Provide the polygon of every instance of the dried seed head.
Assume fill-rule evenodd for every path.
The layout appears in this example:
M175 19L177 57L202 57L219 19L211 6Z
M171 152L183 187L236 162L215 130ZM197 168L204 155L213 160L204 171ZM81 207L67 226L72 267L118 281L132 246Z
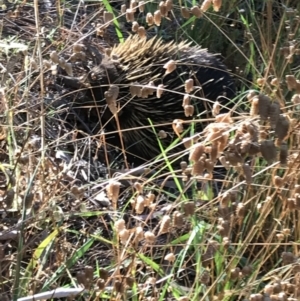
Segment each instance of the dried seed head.
M184 222L183 216L181 212L177 211L176 210L173 214L173 221L172 219L174 227L179 228L181 228L183 226Z
M197 6L193 6L191 9L191 13L197 18L203 17L202 16L202 10Z
M137 21L133 21L135 22L132 22L132 30L133 32L137 32L139 27L139 25Z
M105 11L103 15L104 23L108 23L112 21L113 21L114 17L113 13L106 11Z
M186 117L192 117L194 114L194 106L192 105L185 105L184 108L184 113Z
M199 161L200 157L201 157L205 150L205 145L199 142L193 145L189 155L189 160L192 161L196 162Z
M146 29L142 26L140 26L137 31L138 34L141 39L146 39L147 37L146 33Z
M201 10L204 12L206 12L210 7L212 3L212 0L204 0L204 1L201 6Z
M101 268L100 267L99 273L100 271L100 278L106 282L108 280L109 274L105 269Z
M186 216L190 216L194 214L195 210L195 203L193 202L186 202L188 203L184 203L183 206L183 211L185 215Z
M284 184L283 179L279 176L275 176L273 179L273 183L276 188L282 188Z
M213 8L215 12L218 12L220 9L222 5L222 0L213 0Z
M247 98L250 102L256 95L257 97L257 92L254 90L250 90L248 94L247 93Z
M286 139L288 135L290 127L290 123L288 119L288 118L283 115L280 115L277 123L275 129L275 133L279 140L282 141Z
M144 237L145 235L145 240L147 244L154 244L156 240L156 237L152 232L148 231L146 233L145 231Z
M291 102L296 105L299 105L300 103L300 94L294 94L291 99Z
M159 11L160 9L161 16L166 17L168 13L168 11L166 5L164 1L161 1L159 4Z
M205 160L205 164L204 166L206 170L209 174L212 174L214 168L214 164L215 165L213 161L209 159L207 159Z
M146 16L146 22L148 26L152 26L154 23L154 18L152 14L153 13L148 12Z
M138 226L135 230L135 239L136 241L140 241L144 239L144 232L142 227Z
M212 113L215 118L218 114L219 116L220 110L220 103L217 101L215 101L213 105L212 112Z
M138 85L140 84L136 82L132 84L129 89L130 89L130 93L132 97L137 96L137 97L141 97L141 93L142 87Z
M135 182L134 185L134 187L139 194L142 194L143 192L143 185L141 183L137 182Z
M231 117L231 114L229 113L223 113L225 114L220 114L215 117L215 122L219 122L226 123L230 124L234 122L233 121Z
M236 216L240 218L244 218L245 214L245 207L243 203L238 203L236 209Z
M173 122L172 126L175 133L179 136L179 134L183 132L184 130L183 124L183 120L175 119Z
M265 141L261 141L260 146L260 151L263 157L267 162L269 164L273 163L276 160L277 154L276 148L273 140L263 140Z
M149 206L154 202L155 198L155 194L151 192L149 192L146 196L145 201L145 205L148 206Z
M168 253L164 258L164 260L168 261L172 263L174 262L176 258L174 254L175 253Z
M284 166L287 164L288 153L288 149L287 142L286 144L285 142L281 144L280 149L279 157L280 163L283 167Z
M128 9L126 9L126 21L129 22L133 22L134 20L134 10L130 8Z
M128 241L130 234L129 230L125 229L124 229L119 232L119 236L121 243L125 245Z
M125 14L127 9L126 4L122 4L121 7L121 13L124 14Z
M160 10L158 10L154 12L154 23L156 26L160 26L162 18L162 16Z
M269 110L270 124L272 129L275 129L277 123L279 119L280 113L280 106L279 102L275 101L273 101L269 106Z
M172 10L173 8L173 0L167 0L166 3L166 7L168 12Z
M130 8L132 9L134 13L137 11L138 3L137 1L133 0L131 0L130 4Z
M271 81L271 85L278 87L280 83L280 82L278 78L273 78Z
M257 80L257 84L260 86L262 86L266 83L266 79L264 78L258 78Z
M173 60L169 60L163 67L165 70L166 68L166 73L164 74L168 74L174 71L175 69L176 71L176 62Z
M73 76L73 72L72 65L71 63L65 63L64 68L65 72L66 70L67 75L71 77Z
M114 289L116 293L123 294L125 290L125 286L123 282L118 280L116 280L114 284Z
M187 105L190 105L190 96L187 94L185 94L183 98L183 102L182 105L183 107Z
M50 59L51 59L53 63L58 64L59 64L59 57L56 51L52 51L50 54Z
M87 286L86 280L86 276L84 272L85 271L78 271L76 274L76 276L77 282L85 287Z
M295 77L293 76L295 75L286 75L286 81L288 89L289 90L291 91L297 88L297 82Z
M124 219L120 219L116 221L114 225L115 229L118 234L123 230L125 229L125 223Z
M203 174L205 167L205 162L204 160L200 160L195 162L194 163L192 167L192 176L199 176L203 175Z
M158 137L161 139L163 139L167 138L168 135L167 134L164 130L160 130L158 133Z
M219 143L217 142L212 142L210 153L210 158L212 162L216 162L217 158L218 160L219 154Z
M165 85L161 84L159 85L158 85L156 94L157 98L161 98L162 92L163 94L164 86Z
M258 97L258 104L259 114L261 118L261 120L267 120L267 119L269 115L269 107L271 103L271 99L267 96L262 94L259 94Z
M144 210L145 206L145 200L143 196L141 195L137 196L137 198L135 204L135 210L137 214L142 214Z
M160 232L160 234L169 233L170 230L171 220L170 216L166 215L164 215L161 221L160 228L159 234Z
M184 7L181 7L181 14L184 19L189 19L190 17L190 10L189 12L188 8Z
M250 116L252 117L259 114L259 108L258 103L259 105L259 101L258 97L254 97L251 101Z
M110 180L107 185L106 188L108 198L112 201L113 204L116 204L118 200L119 196L121 183L114 180Z
M193 79L189 79L185 81L185 92L187 93L191 93L193 91L194 87L194 81Z
M200 283L201 283L205 285L209 285L210 281L210 275L208 271L206 270L204 270L200 276Z

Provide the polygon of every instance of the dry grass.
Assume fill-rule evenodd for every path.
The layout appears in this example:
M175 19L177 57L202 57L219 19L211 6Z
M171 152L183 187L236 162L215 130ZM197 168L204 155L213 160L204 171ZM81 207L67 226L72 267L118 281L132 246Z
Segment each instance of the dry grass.
M54 51L62 58L74 45L88 38L104 47L123 39L125 23L119 7L112 8L107 1L91 1L85 6L69 1L56 1L56 5L46 6L49 1L39 2L19 1L19 7L6 2L7 8L0 12L0 66L1 70L0 93L0 202L2 218L0 224L0 299L19 301L48 299L71 300L93 300L298 300L300 295L299 232L300 193L299 122L300 82L298 82L299 42L297 38L299 31L299 2L293 1L283 4L279 1L249 1L224 2L220 12L215 12L211 6L199 20L192 16L175 1L169 19L162 18L160 27L143 25L150 37L157 28L163 37L180 41L187 38L214 51L220 51L238 80L239 93L234 101L235 109L231 117L216 114L189 150L191 161L180 170L174 170L166 153L162 150L161 160L165 168L152 170L146 167L128 170L118 168L109 155L109 147L104 135L94 135L69 124L64 115L86 86L68 94L54 87L55 65L49 56ZM211 169L222 163L227 169L227 176L218 184L219 194L215 189ZM145 12L156 12L158 3L146 3ZM95 49L91 49L91 61L97 60ZM136 21L143 22L143 14L135 14ZM82 70L78 68L71 71L78 77ZM106 20L110 25L104 32L103 24ZM114 12L115 16L105 15L104 11ZM52 105L55 100L58 104L55 110ZM68 73L65 63L59 62Z

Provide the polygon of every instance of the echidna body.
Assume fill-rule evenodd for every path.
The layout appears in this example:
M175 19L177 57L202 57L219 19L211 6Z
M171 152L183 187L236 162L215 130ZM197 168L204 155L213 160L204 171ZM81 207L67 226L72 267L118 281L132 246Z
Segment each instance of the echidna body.
M90 79L94 96L98 100L104 100L104 94L108 89L110 85L119 85L119 95L117 101L121 109L118 113L118 118L122 132L122 136L127 152L145 160L151 159L158 155L160 151L156 136L150 122L155 126L156 134L162 129L168 133L168 138L161 141L167 147L175 136L172 129L173 119L191 120L191 117L185 117L182 101L185 93L185 80L194 79L194 91L190 94L193 98L192 102L196 107L195 114L210 108L215 100L224 103L234 96L235 88L233 80L226 68L216 57L198 46L192 46L188 43L184 42L177 44L173 42L165 44L161 39L153 38L147 41L134 36L128 38L125 42L114 47L110 58L104 60L101 65L94 69L90 75ZM147 85L151 82L155 83L155 87L162 84L165 89L161 97L157 98L155 90L153 94L145 98L130 95L130 85ZM118 127L115 119L107 108L101 117L101 121L107 132L112 131L116 133ZM175 61L176 69L167 75L164 65L171 60Z

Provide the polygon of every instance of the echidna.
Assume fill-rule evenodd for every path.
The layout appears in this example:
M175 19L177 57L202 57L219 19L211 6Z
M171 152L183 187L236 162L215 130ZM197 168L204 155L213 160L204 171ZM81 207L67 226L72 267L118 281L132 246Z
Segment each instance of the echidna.
M190 96L195 96L192 101L196 108L195 114L210 108L212 103L217 100L223 104L235 95L235 87L234 82L224 64L220 62L216 56L197 46L192 46L187 42L176 43L172 42L165 44L160 38L152 38L148 40L141 39L137 36L131 36L125 42L114 47L110 56L103 59L102 63L91 71L89 78L92 88L93 98L102 104L106 104L104 95L111 85L120 87L117 99L117 104L121 109L118 113L118 119L122 133L122 138L128 153L145 160L152 159L160 153L156 135L150 125L150 121L154 126L162 125L154 128L157 134L163 128L168 134L168 138L162 141L165 146L169 145L174 135L172 128L173 119L191 120L185 116L182 103L185 92L185 81L192 78L194 82L194 89ZM115 137L118 137L116 120L108 108L102 110L101 121L107 133L114 132ZM141 89L138 89L137 95L132 96L132 86L145 86L152 82L155 87L152 94L147 92L143 98ZM175 63L176 69L167 74L164 65L172 59ZM162 84L165 90L159 99L156 95L156 88ZM121 144L114 142L119 146Z

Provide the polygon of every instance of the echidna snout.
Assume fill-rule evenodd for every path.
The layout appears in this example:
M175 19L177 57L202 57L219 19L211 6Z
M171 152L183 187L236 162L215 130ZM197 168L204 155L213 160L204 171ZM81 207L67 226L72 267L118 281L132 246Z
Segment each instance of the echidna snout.
M122 111L118 113L118 120L122 131L122 138L128 153L142 160L152 159L161 152L155 134L162 130L167 131L167 138L160 141L166 148L176 137L172 129L172 123L174 119L191 120L191 117L186 117L182 106L183 98L186 93L185 84L187 80L193 80L194 87L190 93L191 104L195 105L195 111L194 115L210 108L215 99L224 104L235 95L235 87L233 79L224 65L220 62L216 56L197 46L190 46L190 43L184 42L177 44L173 42L165 44L161 39L153 38L147 41L134 36L129 38L123 43L114 47L111 54L119 60L109 60L98 67L98 71L93 71L98 77L90 82L93 87L93 93L97 100L105 100L104 95L111 85L116 85L120 88L117 102ZM105 132L116 132L118 128L115 118L106 109L101 119L102 124L107 124ZM169 73L166 66L169 61L175 62L175 67ZM121 146L118 134L114 134L113 143L117 146ZM159 99L157 96L156 91L158 86L164 89ZM138 92L132 95L132 86L138 86ZM154 89L145 92L149 87L149 83L153 84ZM155 125L155 132L151 125ZM196 126L201 129L201 124Z

